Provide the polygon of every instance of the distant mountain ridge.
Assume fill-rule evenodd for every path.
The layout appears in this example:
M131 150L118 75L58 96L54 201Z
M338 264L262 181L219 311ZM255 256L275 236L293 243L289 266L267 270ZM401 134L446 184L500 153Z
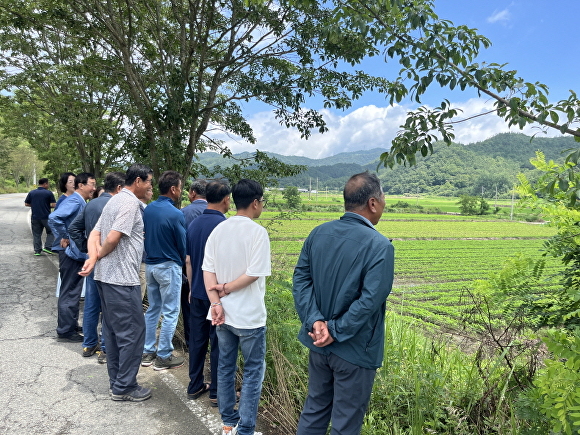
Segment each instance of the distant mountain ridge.
M302 156L286 156L270 152L266 152L269 156L274 157L287 164L300 165L304 165L309 167L328 166L341 163L364 165L371 163L377 160L381 154L388 150L381 148L375 148L370 150L365 150L350 152L344 152L331 156L319 159L314 159ZM214 152L208 152L199 154L200 163L211 166L215 164L224 164L224 159L218 154ZM233 154L237 158L244 158L252 155L248 151L243 153Z
M417 165L412 167L396 166L392 169L379 169L379 176L382 180L385 192L393 194L415 193L419 192L438 195L455 196L463 193L472 194L495 191L506 194L516 182L516 173L534 170L529 160L534 157L537 150L542 151L548 160L563 161L569 150L580 146L572 137L557 137L553 138L539 137L532 138L520 133L502 133L480 142L465 145L455 144L448 146L442 143L435 144L433 155L417 158ZM291 185L303 188L316 188L341 189L350 175L367 170L377 170L379 155L388 150L380 148L343 153L320 159L313 159L301 156L285 156L274 153L266 153L288 164L305 165L308 169L299 175L280 179L279 183L282 187ZM216 153L203 153L199 155L201 164L211 167L217 164L227 164L221 156ZM234 156L239 158L249 157L252 153L241 153Z

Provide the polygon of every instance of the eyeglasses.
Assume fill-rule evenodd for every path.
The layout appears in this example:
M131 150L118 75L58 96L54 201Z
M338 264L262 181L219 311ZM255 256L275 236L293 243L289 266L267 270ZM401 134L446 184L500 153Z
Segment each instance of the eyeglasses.
M267 203L267 199L261 198L263 199L257 199L257 201L262 202L262 206L265 207L266 207Z

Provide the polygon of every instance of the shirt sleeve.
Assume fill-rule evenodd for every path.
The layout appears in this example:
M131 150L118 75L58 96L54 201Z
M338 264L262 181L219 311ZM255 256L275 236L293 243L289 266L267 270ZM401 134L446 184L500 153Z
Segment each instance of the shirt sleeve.
M141 212L140 211L139 207L134 207L132 203L128 202L122 207L120 207L114 219L111 229L112 230L120 232L127 236L130 236L132 231L135 220L136 214Z
M271 276L271 266L270 243L267 232L264 228L260 228L260 231L252 247L250 260L246 272L246 276Z
M49 215L49 225L55 234L55 238L61 238L68 239L70 238L67 227L66 223L66 219L73 214L76 213L80 205L77 200L77 199L70 196L67 201L63 201L59 207L59 208Z
M214 246L215 242L213 237L214 233L211 233L207 240L204 251L204 256L202 266L202 270L212 273L215 273L215 265Z
M309 245L310 247L309 238L304 243L296 266L294 270L293 279L293 286L292 290L295 303L295 307L304 328L307 332L311 332L313 324L319 320L325 320L317 305L315 297L313 281L311 273L309 256L310 252Z

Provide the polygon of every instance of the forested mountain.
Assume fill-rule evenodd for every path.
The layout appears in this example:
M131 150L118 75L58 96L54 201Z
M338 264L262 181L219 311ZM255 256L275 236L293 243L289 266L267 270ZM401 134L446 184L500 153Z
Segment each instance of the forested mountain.
M393 194L411 194L424 193L448 196L457 196L461 194L482 195L488 197L501 196L507 196L515 183L517 174L522 171L530 178L534 178L533 166L529 162L537 150L542 150L548 159L563 161L567 150L580 146L572 137L559 137L555 138L535 137L532 141L529 136L518 133L507 133L494 136L484 141L466 145L454 144L450 146L440 143L435 144L433 155L417 159L417 165L412 167L396 166L392 169L381 167L378 173L386 193ZM305 157L289 156L267 153L286 163L306 165L308 170L296 176L280 179L280 186L294 186L321 190L328 189L333 190L342 189L346 180L353 174L369 169L373 171L377 170L378 158L385 149L374 149L340 154L322 159L310 159ZM223 163L223 159L213 153L205 153L200 156L201 163L210 166ZM236 156L243 157L244 153Z

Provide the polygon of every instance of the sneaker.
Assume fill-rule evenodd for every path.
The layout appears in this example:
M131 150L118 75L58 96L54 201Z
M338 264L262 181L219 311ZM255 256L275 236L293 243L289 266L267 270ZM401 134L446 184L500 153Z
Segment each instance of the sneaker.
M106 352L101 350L101 351L98 352L98 356L97 361L99 364L106 364L107 360L106 356Z
M225 426L225 424L222 428L222 435L236 435L237 433L237 425L232 427L233 426Z
M156 358L156 353L143 353L142 357L141 366L148 367L152 365Z
M83 347L82 357L90 357L96 353L100 350L100 347L98 343L97 345L96 345L92 347Z
M151 389L139 386L137 388L129 393L123 394L117 395L119 394L111 394L111 399L114 401L126 401L139 402L147 400L151 397Z
M42 251L48 254L55 254L55 252L49 249L45 248L43 248Z
M35 251L34 256L41 256L41 252L36 252Z
M155 360L154 370L158 371L168 369L177 368L183 365L185 360L184 357L178 357L170 354L167 358L162 358L158 356Z

